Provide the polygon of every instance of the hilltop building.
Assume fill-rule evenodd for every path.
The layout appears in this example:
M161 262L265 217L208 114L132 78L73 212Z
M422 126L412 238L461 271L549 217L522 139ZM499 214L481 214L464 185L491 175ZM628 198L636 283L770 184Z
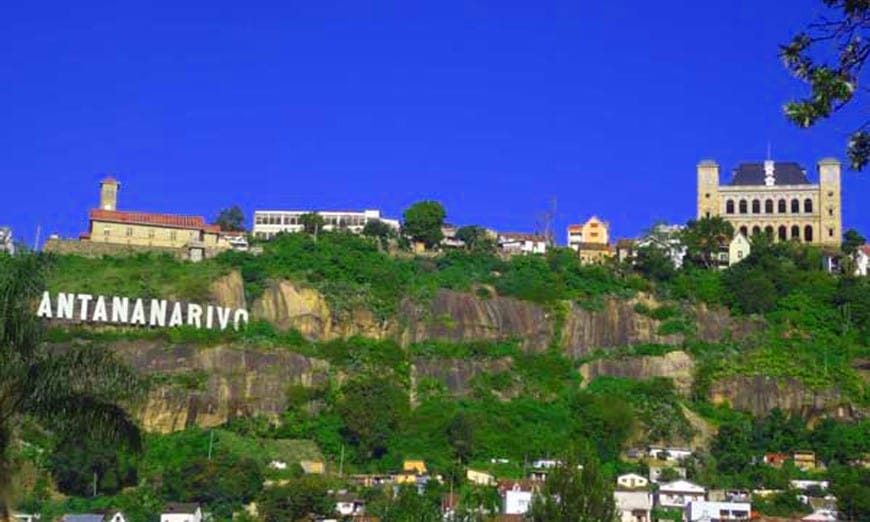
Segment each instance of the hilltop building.
M0 227L0 252L4 252L10 255L14 255L15 248L14 247L12 232L11 228L7 227Z
M728 184L720 184L720 167L715 161L707 160L700 162L697 167L697 218L720 216L729 221L745 238L757 233L765 233L775 241L795 240L812 244L838 246L842 238L840 164L837 159L822 159L817 166L819 181L816 185L808 179L805 169L795 162L777 162L770 160L762 162L739 164Z
M80 235L79 242L67 241L53 238L45 244L45 251L73 252L85 255L117 254L126 251L163 251L177 254L193 261L212 256L219 251L238 247L240 240L237 232L223 232L218 225L208 224L202 216L195 216L118 210L118 195L121 184L110 176L100 182L100 207L90 210L88 231Z
M346 211L323 211L301 210L277 211L257 211L254 214L253 236L259 239L271 239L280 232L298 233L304 230L300 217L310 213L318 213L324 220L324 231L345 230L357 234L361 233L366 224L371 221L381 221L397 231L401 227L398 220L382 218L380 210Z
M609 224L596 216L592 216L585 223L569 225L567 229L567 239L568 247L576 251L582 263L587 264L601 263L613 255L613 251L609 243Z
M498 235L498 245L501 252L506 255L523 254L542 254L546 253L548 245L546 237L542 235L536 234L512 232L500 232Z

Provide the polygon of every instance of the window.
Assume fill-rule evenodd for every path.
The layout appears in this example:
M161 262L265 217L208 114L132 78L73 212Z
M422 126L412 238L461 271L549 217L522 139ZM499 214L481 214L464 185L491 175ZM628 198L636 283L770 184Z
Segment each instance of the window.
M774 205L772 200L768 198L765 202L765 213L770 214L774 213Z
M177 239L177 232L175 231L171 231L170 234L170 238L173 242L174 241Z
M748 230L746 226L741 226L739 230L740 230L740 232L743 236L748 237Z
M746 214L747 212L747 204L746 200L740 200L739 205L739 213L742 214Z
M710 197L710 193L706 193L705 196L706 199L709 199Z
M791 200L791 213L795 213L795 214L800 212L800 205L799 200L795 198Z
M812 242L813 240L813 227L810 225L806 225L804 231L804 240L807 242Z
M784 199L780 199L779 201L778 199L778 213L783 214L787 213L787 204L785 200Z
M752 234L755 235L760 234L761 230L759 226L753 226L752 230Z
M829 216L833 216L833 208L828 208L828 214Z
M761 205L759 200L756 199L752 201L752 213L755 214L759 214L761 211Z
M133 231L132 227L127 227L125 231L125 233L127 237L131 237L133 235Z
M804 212L807 213L812 213L813 211L813 204L812 199L808 198L804 200Z
M791 227L791 238L795 240L799 240L800 238L800 227L796 225L795 225Z
M829 227L828 232L829 237L833 237L834 235L834 231L831 227L830 229Z
M726 203L726 214L734 214L734 204L733 200L728 199Z
M103 233L103 235L108 237L110 234L110 229L108 228L104 228Z
M765 227L765 233L768 238L773 239L774 234L774 230L772 226L769 226Z
M153 239L155 236L155 231L153 230L149 230L148 233L148 237L149 239Z
M255 218L255 224L264 224L264 219L262 215L256 215Z
M788 240L787 239L787 227L783 225L778 228L778 239L782 241Z

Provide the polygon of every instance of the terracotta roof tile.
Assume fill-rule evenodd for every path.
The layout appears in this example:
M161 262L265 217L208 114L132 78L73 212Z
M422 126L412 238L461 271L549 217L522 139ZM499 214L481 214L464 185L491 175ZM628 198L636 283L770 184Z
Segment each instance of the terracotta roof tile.
M188 229L202 230L210 232L220 232L220 226L206 224L205 220L200 216L189 216L166 214L160 214L141 212L117 211L98 209L93 209L90 213L90 217L91 221L106 221L119 223L132 224L149 225Z

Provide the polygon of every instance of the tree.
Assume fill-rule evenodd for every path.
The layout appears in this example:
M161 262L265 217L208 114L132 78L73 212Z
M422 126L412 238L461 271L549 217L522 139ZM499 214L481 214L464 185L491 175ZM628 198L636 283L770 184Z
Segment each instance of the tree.
M719 216L695 220L690 220L682 233L682 237L687 249L687 258L698 265L710 269L717 265L716 256L721 248L727 245L733 237L734 231L732 224Z
M864 245L866 242L866 238L854 229L849 229L844 234L842 246L843 252L848 255L854 255L860 246Z
M534 522L616 522L618 515L611 484L601 471L599 461L592 448L584 444L578 449L571 451L560 466L556 467L550 475L539 493L534 496L527 518Z
M325 220L319 213L313 212L305 213L299 216L299 221L303 228L304 233L311 235L315 235L322 231L325 224Z
M811 127L819 120L828 118L852 101L857 93L863 92L858 85L864 64L870 54L870 41L867 37L867 32L870 28L870 3L866 0L821 0L833 13L833 18L823 17L808 26L807 30L796 34L789 43L780 46L780 55L787 69L797 78L810 85L810 95L803 99L786 103L785 113L792 122L803 128ZM866 132L868 122L864 122L849 138L847 153L853 170L862 170L870 157L870 133ZM820 45L831 46L836 54L836 61L832 63L818 60Z
M456 238L463 242L468 250L483 252L493 252L496 247L496 242L489 235L486 229L477 225L461 226L456 232Z
M281 486L264 489L257 502L259 514L264 522L294 522L311 520L313 516L325 517L334 514L334 505L328 494L328 487L326 482L323 478L311 475L288 480L287 484Z
M245 219L244 213L238 205L231 206L233 207L223 209L219 212L217 217L214 222L215 225L219 225L222 230L229 231L245 231L244 225Z
M456 414L448 427L447 432L448 440L455 453L456 458L464 464L468 462L472 454L473 446L473 426L471 421L465 413L461 411Z
M105 444L99 441L83 440L77 437L63 439L54 449L49 459L51 471L59 490L64 493L87 497L97 494L116 494L122 487L133 486L137 483L136 468L129 454L125 454L113 445Z
M198 502L211 505L212 509L231 518L232 513L243 504L251 501L262 490L263 476L260 464L255 460L245 457L240 458L229 455L219 455L212 459L201 457L185 461L183 464L166 469L164 473L164 497L187 502Z
M388 440L397 431L408 414L409 406L407 393L390 378L370 376L357 379L349 382L342 387L342 397L337 405L337 409L345 425L344 434L349 443L357 447L364 458L379 458L386 453Z
M668 252L663 248L650 244L638 248L635 256L634 265L635 269L649 279L657 281L670 281L676 274L674 264Z
M128 448L138 449L140 444L139 430L131 418L117 403L137 396L142 389L139 377L105 348L88 345L74 345L62 350L54 350L43 343L43 325L34 315L33 303L38 301L45 286L46 257L28 254L14 257L0 257L0 521L8 521L14 472L11 449L22 420L27 417L62 438L75 437L80 440L94 438L110 441L122 441Z
M403 232L414 240L423 243L428 249L437 246L443 238L442 225L443 227L446 216L445 208L438 202L434 201L423 201L412 204L403 214Z
M368 237L377 238L381 240L386 240L394 234L393 228L383 221L378 219L374 219L367 221L362 231L362 235Z

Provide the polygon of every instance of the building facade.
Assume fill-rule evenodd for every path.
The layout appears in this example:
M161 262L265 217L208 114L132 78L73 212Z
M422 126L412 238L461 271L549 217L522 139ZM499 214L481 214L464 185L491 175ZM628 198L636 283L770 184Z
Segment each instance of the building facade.
M567 228L567 242L568 246L576 251L580 249L583 244L609 245L609 226L607 222L603 221L596 216L591 216L585 223L569 225Z
M355 233L361 233L366 224L371 221L381 221L397 231L401 227L398 220L382 218L380 210L346 211L327 211L294 210L290 211L255 211L254 218L253 234L255 238L267 240L282 232L295 233L302 232L304 227L300 219L304 214L317 213L324 219L324 231L346 230Z
M767 161L756 163L745 163L738 166L728 184L720 184L720 167L715 161L707 160L700 162L697 167L697 218L720 216L732 223L734 229L747 237L763 232L776 241L794 240L817 245L839 245L842 238L840 164L837 159L822 159L817 165L819 183L811 183L804 169L796 163Z
M498 245L501 252L506 255L523 254L542 254L546 253L548 245L546 237L542 235L525 233L507 232L502 232L498 234Z

